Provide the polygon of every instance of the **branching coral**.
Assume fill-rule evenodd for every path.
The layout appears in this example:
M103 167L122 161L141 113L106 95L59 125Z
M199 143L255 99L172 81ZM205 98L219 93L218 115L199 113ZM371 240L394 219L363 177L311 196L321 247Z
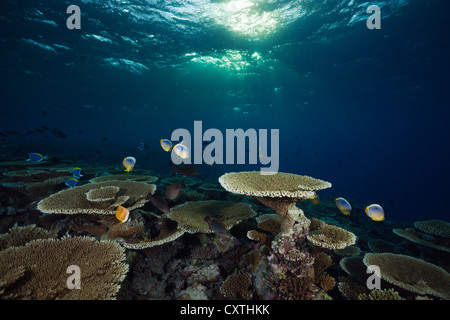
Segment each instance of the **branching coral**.
M323 273L326 270L333 265L333 262L330 256L324 253L320 253L319 255L315 256L314 261L314 273L315 275L319 275Z
M391 288L392 289L376 289L372 290L369 294L363 293L358 295L357 300L404 300L395 290Z
M330 291L334 288L335 284L335 279L326 273L322 273L320 276L319 275L315 281L315 284L319 286L322 290L326 291Z
M381 278L391 283L409 291L421 294L429 294L444 299L450 299L450 274L440 267L422 260L405 255L386 253L367 253L364 258L363 261L366 266L375 265L380 268Z
M253 240L263 244L270 247L271 241L270 237L266 234L255 230L249 230L247 233L247 237L251 240Z
M314 284L312 278L307 276L301 277L292 276L288 276L282 280L278 288L281 297L288 300L311 300L315 298L319 292L319 290Z
M338 288L343 297L350 300L357 300L358 296L361 294L367 294L370 292L369 291L366 286L364 286L354 281L347 277L339 277Z
M117 292L128 270L128 265L124 263L125 258L124 249L114 242L109 241L99 242L93 238L85 237L66 237L61 239L42 239L34 240L21 247L10 247L0 252L0 260L8 262L0 264L0 279L10 283L3 287L2 298L7 299L95 299L114 299ZM69 275L66 270L72 265L77 265L81 271L81 289L68 289L67 282Z
M232 274L227 277L220 288L220 292L227 298L231 300L251 300L253 295L253 291L251 289L252 283L251 276L246 273L242 274Z

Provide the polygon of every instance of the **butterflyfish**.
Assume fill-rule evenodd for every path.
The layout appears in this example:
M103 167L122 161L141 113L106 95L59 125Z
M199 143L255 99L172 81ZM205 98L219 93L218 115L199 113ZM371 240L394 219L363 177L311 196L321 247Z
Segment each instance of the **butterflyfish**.
M132 171L135 165L136 161L137 160L133 157L125 157L123 161L123 166L126 168L125 171L128 172Z
M340 198L335 199L335 203L338 209L345 215L350 215L352 208L349 202L343 198L339 197Z

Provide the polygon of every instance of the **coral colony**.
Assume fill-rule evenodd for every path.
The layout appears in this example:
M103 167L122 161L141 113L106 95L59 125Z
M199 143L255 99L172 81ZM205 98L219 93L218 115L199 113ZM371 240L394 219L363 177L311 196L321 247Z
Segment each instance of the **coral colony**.
M370 238L376 222L342 214L331 199L321 199L320 205L312 203L315 193L332 186L329 182L307 176L285 173L263 175L258 171L225 173L217 181L198 178L198 171L188 167L181 175L167 176L144 170L122 173L111 168L109 174L97 176L98 167L84 170L78 186L67 189L62 182L70 176L74 169L51 169L44 164L35 168L23 168L20 162L17 170L4 172L2 187L2 210L7 218L2 219L0 241L0 258L9 264L1 264L0 273L1 284L0 299L166 299L189 300L302 300L343 299L362 300L449 299L450 276L440 265L447 263L434 252L449 252L450 227L448 223L440 220L418 221L413 228L396 228L391 231L389 225L377 225L376 232L390 232L391 240ZM201 309L187 305L180 313L211 315L214 309ZM24 199L33 200L37 205L19 208ZM426 262L414 256L428 257ZM363 209L354 205L351 211Z

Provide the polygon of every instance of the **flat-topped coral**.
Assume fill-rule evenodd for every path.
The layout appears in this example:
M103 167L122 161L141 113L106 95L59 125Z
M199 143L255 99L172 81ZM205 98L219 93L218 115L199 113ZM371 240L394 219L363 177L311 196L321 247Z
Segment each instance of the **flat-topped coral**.
M98 188L90 190L86 193L86 199L89 201L94 202L98 202L114 200L117 193L119 192L120 188L117 186L106 186L104 187Z
M188 202L176 206L171 209L168 217L173 220L178 222L178 227L190 233L195 233L199 232L204 233L213 233L208 223L204 219L208 216L213 220L217 220L224 224L227 230L242 221L252 217L256 214L252 209L250 205L242 203L236 203L229 201L205 200L207 201Z
M132 181L150 183L154 182L158 180L158 177L147 175L143 175L123 174L113 174L109 175L105 175L88 180L92 183L99 183L111 181Z
M304 216L303 211L295 206L296 202L305 200L312 196L315 191L331 187L331 183L319 179L315 179L311 177L279 172L272 175L263 175L258 171L251 171L249 172L240 172L226 173L219 178L219 182L227 191L238 194L255 197L259 202L272 209L283 218L283 223L281 229L281 234L288 234L292 232L294 223L302 224L306 229L309 225L309 220Z
M367 268L364 264L363 261L363 257L359 256L350 256L348 257L342 258L339 263L341 269L345 271L353 280L355 280L360 283L365 283L367 279L368 275L367 272Z
M37 209L44 213L65 214L98 214L115 215L118 205L122 205L130 211L143 206L146 202L146 198L149 193L153 194L156 189L155 185L141 182L125 181L110 181L101 183L92 183L61 191L50 196L40 201L37 206ZM118 188L119 188L114 197L111 197L110 200L98 201L105 198L105 193L110 194Z
M332 251L339 256L343 257L350 256L356 256L360 254L361 253L361 249L358 247L354 245L341 249L336 249Z
M382 289L376 289L372 290L369 294L363 293L358 295L357 300L403 300L405 299L401 298L398 292L391 288L392 289L386 289L380 290Z
M414 223L414 227L419 230L426 233L436 236L447 238L450 238L450 223L440 220L428 220L426 221L417 221Z
M427 239L422 238L418 232L414 229L410 228L405 228L407 229L394 229L392 230L395 234L412 242L431 248L442 251L449 252L450 252L450 248L449 247L434 243Z
M0 283L8 283L1 288L0 298L5 299L27 299L42 300L65 299L75 300L86 299L90 300L107 299L114 299L128 270L128 266L125 262L124 250L119 244L109 241L99 242L93 238L85 237L66 237L61 239L42 239L34 240L21 247L10 247L0 252L0 260L8 262L0 264ZM67 272L68 266L77 265L81 271L80 285L82 290L70 290L67 284L69 275Z
M378 253L387 252L394 253L395 251L396 246L394 243L381 239L370 239L368 242L368 246L370 250L374 253Z
M364 258L363 261L366 266L375 265L380 268L380 277L390 283L412 292L422 294L429 294L444 299L450 299L450 274L440 267L416 258L400 254L384 253L367 253Z
M281 282L278 288L280 295L283 299L292 300L312 300L316 297L319 292L319 288L314 285L313 277L305 276L301 277L291 276L286 276Z
M12 189L23 194L33 197L44 197L48 195L51 189L65 186L64 181L71 177L69 171L65 169L55 169L51 168L47 169L41 168L43 169L25 169L21 170L4 172L3 176L7 179L0 185L6 188Z
M14 227L8 230L8 232L0 235L0 251L9 247L13 247L22 246L29 242L33 240L40 239L56 238L57 234L57 230L52 232L42 228L38 227L34 225L20 226Z
M351 232L339 227L327 224L323 224L316 229L309 233L307 237L308 241L314 245L322 248L331 249L342 249L355 244L356 242L356 235Z

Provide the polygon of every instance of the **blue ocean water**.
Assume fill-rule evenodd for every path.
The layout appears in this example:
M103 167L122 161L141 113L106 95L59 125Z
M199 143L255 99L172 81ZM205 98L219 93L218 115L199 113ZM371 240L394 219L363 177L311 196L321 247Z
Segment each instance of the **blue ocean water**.
M331 182L333 187L319 193L324 197L347 197L362 205L376 203L384 207L387 220L410 221L433 219L448 220L447 204L450 162L448 145L450 36L447 19L448 3L442 0L342 1L289 0L275 1L215 1L211 0L173 1L105 1L81 0L74 3L68 1L19 1L3 0L0 14L0 86L2 130L2 161L24 159L32 152L108 165L119 164L125 156L137 157L136 167L171 173L168 154L161 151L158 140L169 137L176 128L185 128L193 133L194 121L202 121L203 129L216 128L225 134L226 129L279 129L279 171L308 175ZM204 165L198 166L201 173L213 177L228 172L260 169L261 165ZM68 29L66 8L75 3L81 9L81 29ZM371 5L378 5L381 11L381 29L368 29L366 23L370 15L365 10ZM142 141L149 146L139 154L137 146Z

